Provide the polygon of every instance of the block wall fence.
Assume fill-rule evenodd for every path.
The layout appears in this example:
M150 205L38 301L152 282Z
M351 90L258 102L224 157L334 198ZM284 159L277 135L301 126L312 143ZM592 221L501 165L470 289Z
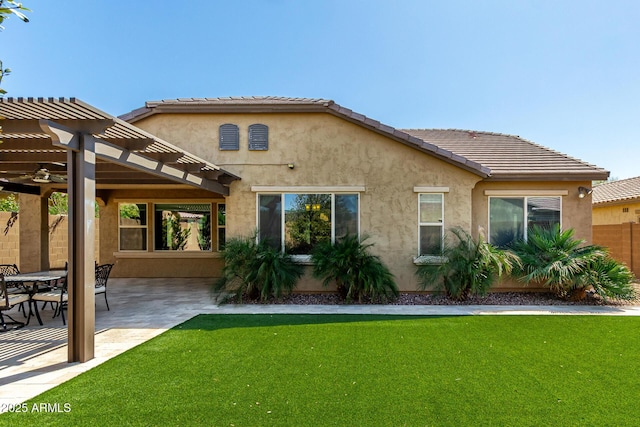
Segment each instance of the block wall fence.
M49 262L51 268L58 268L63 267L68 259L68 219L66 215L49 215ZM20 218L18 213L17 219L12 225L8 225L12 222L12 213L8 212L0 212L0 264L17 264L20 268L20 253L19 240ZM96 218L96 230L95 259L99 260L99 219Z

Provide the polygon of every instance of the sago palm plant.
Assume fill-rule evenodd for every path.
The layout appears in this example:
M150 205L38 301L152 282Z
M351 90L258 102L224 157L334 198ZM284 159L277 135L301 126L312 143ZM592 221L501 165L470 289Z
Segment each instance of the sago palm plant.
M602 257L597 257L589 262L585 270L584 274L580 276L580 286L584 289L592 288L595 293L606 299L611 298L625 300L630 300L636 297L635 291L632 285L635 279L633 273L624 265L607 255Z
M559 224L553 227L547 228L535 226L529 231L527 241L516 242L513 247L514 252L520 257L522 265L518 272L522 281L529 283L539 283L549 288L552 292L561 297L568 297L576 290L584 287L583 276L590 266L598 259L606 256L606 250L596 245L586 245L584 240L574 238L574 229L561 230Z
M225 291L232 294L235 301L242 301L243 296L254 301L258 299L265 301L271 297L278 298L285 294L290 293L303 273L302 265L295 263L291 256L273 248L264 242L257 243L255 236L247 238L233 238L228 240L222 253L225 264L222 271L222 276L213 286L213 292Z
M450 233L455 238L455 242L445 244L442 253L442 261L437 264L427 264L419 265L416 272L419 282L419 288L423 290L432 289L442 289L449 298L456 300L465 300L471 295L484 295L501 275L510 273L514 265L519 263L517 256L510 252L499 249L480 238L474 239L466 232L459 228L450 229Z
M390 300L398 296L398 290L392 274L378 257L369 253L369 248L374 244L365 244L366 236L361 240L355 235L348 235L334 242L322 242L315 247L311 256L314 277L322 279L325 287L334 281L341 296L347 301L357 300L361 301L366 297L374 300Z

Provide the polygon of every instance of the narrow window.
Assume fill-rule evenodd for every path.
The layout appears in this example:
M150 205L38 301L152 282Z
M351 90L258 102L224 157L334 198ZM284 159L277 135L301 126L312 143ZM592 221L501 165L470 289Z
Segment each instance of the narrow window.
M237 125L233 124L224 124L219 127L219 150L239 150L239 129Z
M249 126L249 150L268 150L268 126L261 124L254 124Z
M443 214L444 211L443 194L419 194L419 255L440 255L442 251L443 235L444 231Z
M119 203L119 250L124 251L147 251L147 205L143 203L136 204L132 203Z
M217 206L217 214L218 246L218 251L224 250L226 239L226 205L223 203L219 203Z

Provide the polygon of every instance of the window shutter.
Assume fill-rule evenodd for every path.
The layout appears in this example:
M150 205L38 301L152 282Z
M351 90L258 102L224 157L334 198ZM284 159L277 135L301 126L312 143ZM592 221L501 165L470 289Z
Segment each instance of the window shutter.
M239 150L239 129L237 125L233 124L222 124L219 129L219 150Z
M249 126L249 150L268 150L268 126L261 124L254 124Z

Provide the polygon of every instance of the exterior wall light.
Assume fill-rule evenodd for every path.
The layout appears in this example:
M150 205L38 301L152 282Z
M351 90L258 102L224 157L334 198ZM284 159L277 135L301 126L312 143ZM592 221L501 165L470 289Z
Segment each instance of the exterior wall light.
M578 189L578 197L581 198L581 199L586 197L586 196L591 194L593 190L592 189L580 186Z
M288 163L287 166L289 169L294 169L295 165L292 163Z

